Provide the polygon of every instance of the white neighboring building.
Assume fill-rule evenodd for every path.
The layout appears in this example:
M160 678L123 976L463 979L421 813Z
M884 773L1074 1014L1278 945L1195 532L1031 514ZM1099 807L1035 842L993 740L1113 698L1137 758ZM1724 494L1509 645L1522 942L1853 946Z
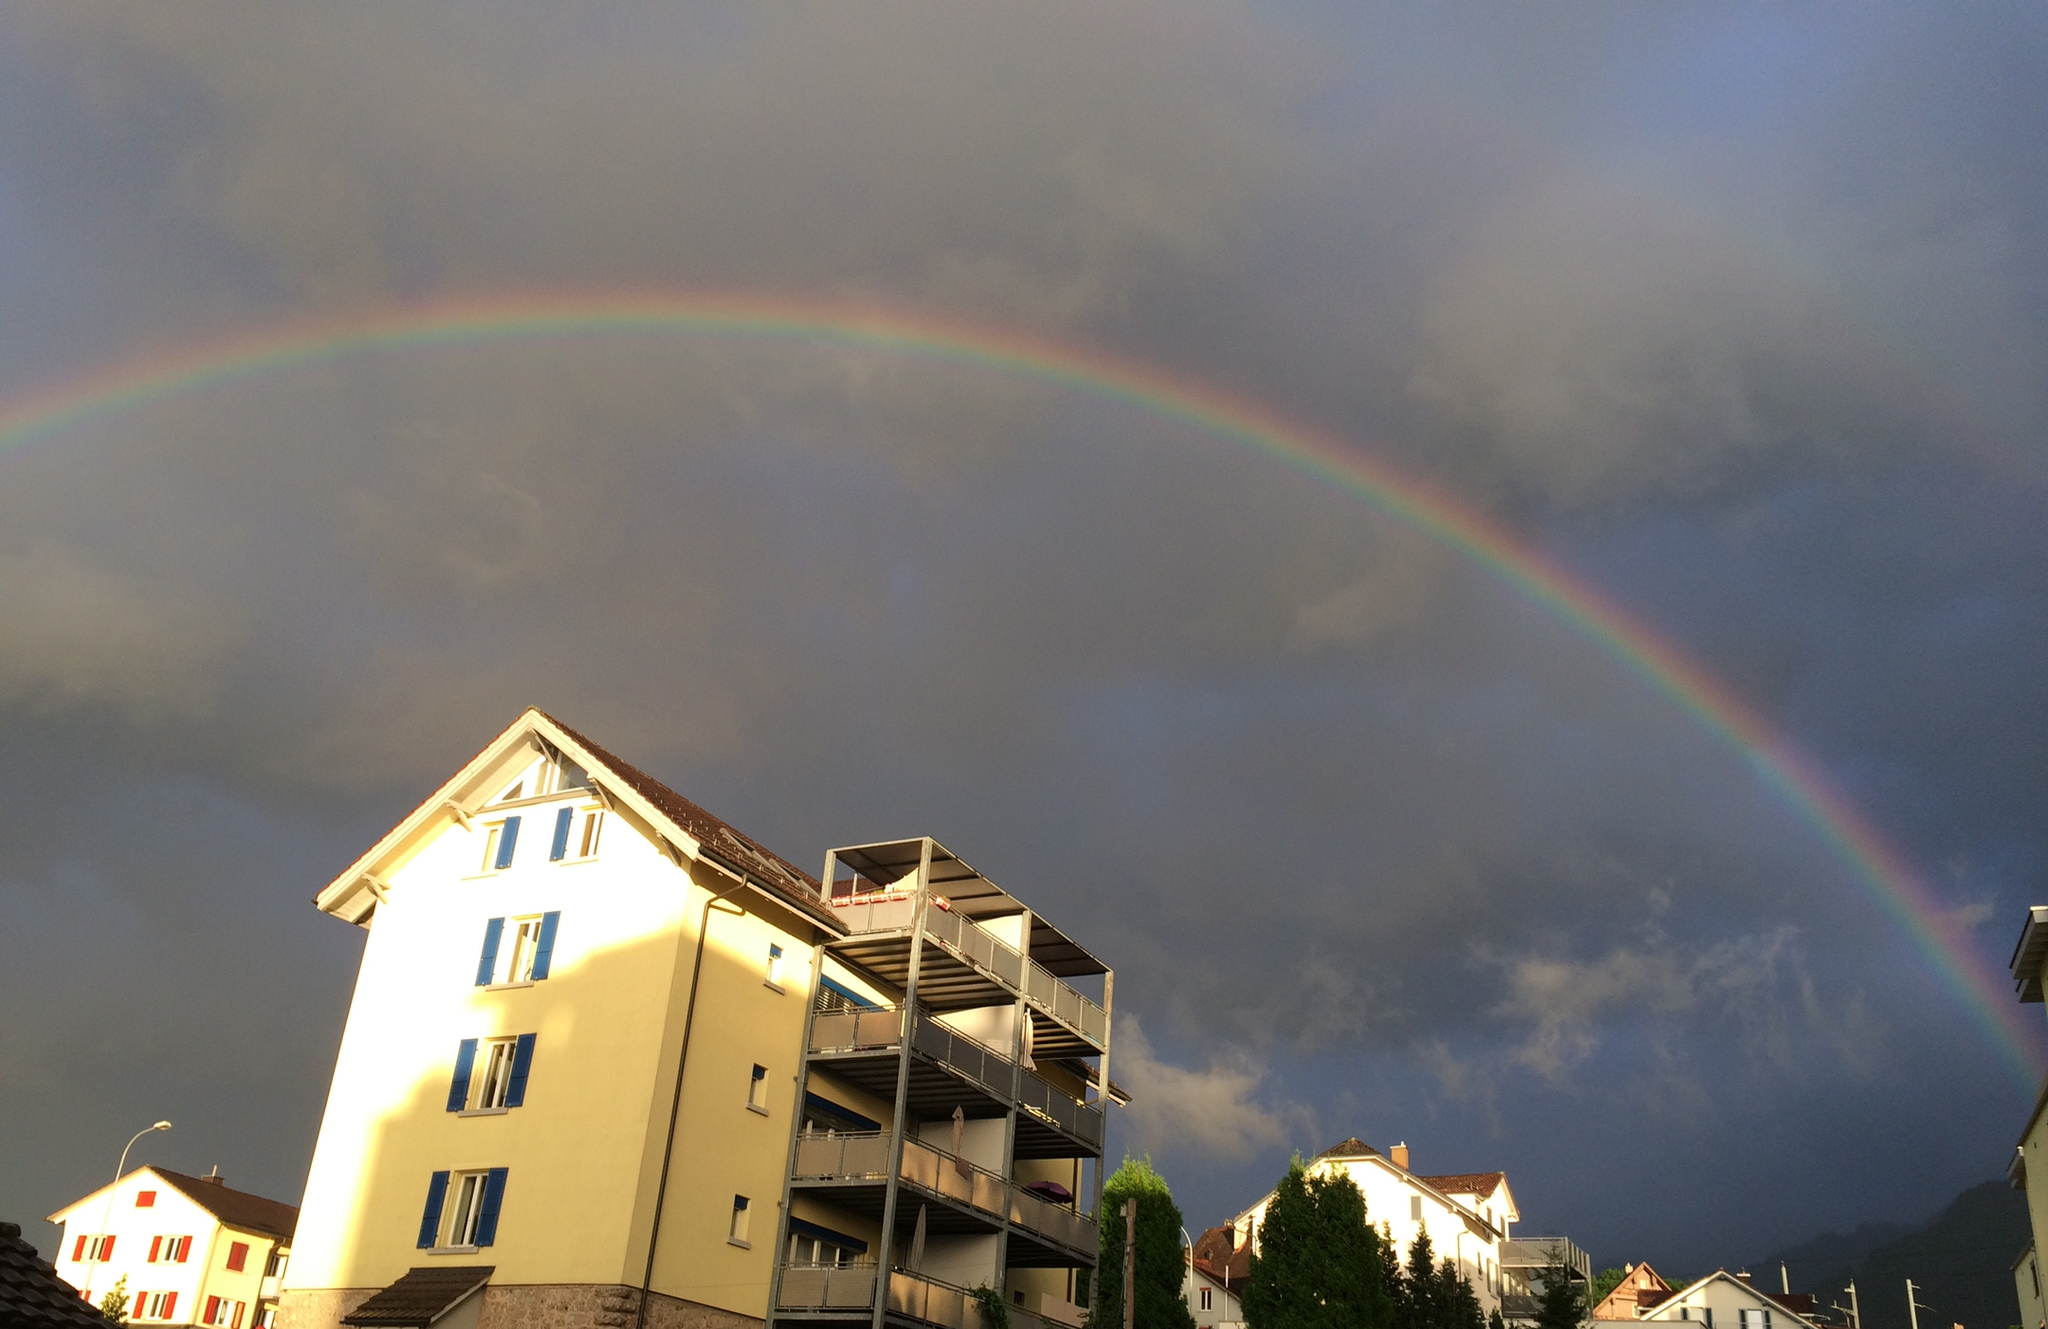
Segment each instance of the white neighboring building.
M97 1306L125 1275L129 1322L150 1326L204 1325L227 1329L263 1329L270 1324L299 1211L293 1206L226 1187L218 1175L200 1178L146 1165L49 1216L49 1221L64 1224L64 1238L53 1262L59 1274Z
M1639 1324L1645 1321L1682 1321L1702 1324L1707 1329L1818 1329L1814 1321L1790 1309L1782 1300L1758 1289L1744 1279L1720 1269L1640 1312L1635 1320L1594 1321L1595 1325Z
M1211 1269L1207 1261L1198 1256L1189 1262L1189 1275L1184 1287L1184 1297L1198 1329L1240 1329L1245 1321L1237 1291L1233 1291L1233 1281L1241 1290L1241 1280L1230 1280L1223 1276L1223 1271Z
M1520 1216L1503 1172L1423 1177L1408 1170L1408 1147L1397 1144L1385 1155L1352 1137L1321 1153L1307 1165L1312 1175L1348 1174L1366 1200L1368 1221L1390 1238L1395 1256L1403 1262L1417 1234L1427 1232L1438 1261L1451 1260L1461 1276L1470 1282L1484 1313L1500 1308L1502 1291L1501 1248ZM1256 1232L1274 1195L1269 1192L1230 1223L1233 1250L1240 1250L1249 1242L1256 1250Z

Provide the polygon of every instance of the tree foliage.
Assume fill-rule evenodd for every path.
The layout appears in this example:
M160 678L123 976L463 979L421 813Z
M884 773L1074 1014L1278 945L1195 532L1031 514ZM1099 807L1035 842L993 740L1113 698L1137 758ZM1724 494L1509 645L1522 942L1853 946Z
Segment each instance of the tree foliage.
M122 1274L100 1302L99 1309L103 1316L111 1321L119 1322L125 1319L130 1299L126 1291L127 1276Z
M1470 1281L1461 1276L1452 1260L1437 1261L1427 1231L1419 1232L1410 1248L1405 1272L1397 1268L1392 1282L1393 1329L1489 1329Z
M1100 1240L1100 1270L1092 1281L1089 1322L1093 1329L1123 1329L1123 1267L1125 1238L1124 1203L1131 1198L1138 1200L1134 1279L1135 1329L1194 1329L1194 1321L1183 1298L1187 1256L1181 1238L1183 1218L1167 1184L1148 1160L1127 1159L1105 1181L1099 1222Z
M1381 1235L1368 1224L1364 1198L1347 1174L1312 1175L1297 1157L1280 1183L1260 1227L1242 1302L1250 1329L1393 1329Z
M1579 1329L1588 1308L1578 1284L1572 1280L1571 1272L1564 1263L1562 1250L1554 1245L1546 1254L1546 1264L1542 1277L1543 1288L1538 1298L1536 1329Z
M1618 1287L1627 1276L1625 1269L1609 1268L1600 1272L1593 1280L1585 1295L1589 1305L1596 1306Z

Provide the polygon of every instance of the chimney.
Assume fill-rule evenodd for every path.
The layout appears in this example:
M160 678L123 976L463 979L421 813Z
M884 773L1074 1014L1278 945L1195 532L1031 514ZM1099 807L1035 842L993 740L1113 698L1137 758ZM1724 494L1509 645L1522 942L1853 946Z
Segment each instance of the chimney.
M1408 1146L1404 1142L1391 1147L1389 1151L1389 1158L1395 1165L1404 1171L1408 1171L1410 1155Z
M1735 1276L1746 1286L1753 1285L1752 1275L1745 1269L1738 1271Z
M211 1184L224 1186L224 1178L219 1172L217 1163L210 1173L200 1179Z

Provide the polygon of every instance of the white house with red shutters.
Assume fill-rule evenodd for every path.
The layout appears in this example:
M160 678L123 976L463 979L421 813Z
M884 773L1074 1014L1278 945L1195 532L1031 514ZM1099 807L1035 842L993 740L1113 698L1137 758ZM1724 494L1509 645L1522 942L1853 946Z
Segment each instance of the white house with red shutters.
M151 1326L214 1326L218 1329L268 1329L299 1211L293 1206L227 1187L218 1173L200 1178L146 1165L48 1217L65 1228L54 1264L58 1273L95 1306L119 1285L129 1298L124 1320Z

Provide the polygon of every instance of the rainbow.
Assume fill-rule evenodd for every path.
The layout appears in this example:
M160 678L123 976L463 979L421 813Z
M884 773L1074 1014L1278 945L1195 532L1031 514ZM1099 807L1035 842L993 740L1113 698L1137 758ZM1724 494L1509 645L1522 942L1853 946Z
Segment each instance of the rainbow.
M702 337L862 348L1034 380L1186 423L1347 491L1386 516L1456 551L1581 633L1748 761L1769 788L1812 830L1920 951L2029 1092L2035 1088L2045 1064L2041 1041L1995 969L1967 942L1941 902L1895 848L1818 769L1719 681L1591 586L1570 575L1497 522L1336 437L1248 399L1115 355L1008 330L871 305L762 296L575 292L435 301L273 326L166 354L138 357L0 408L0 453L174 397L352 355L448 345L601 335Z

